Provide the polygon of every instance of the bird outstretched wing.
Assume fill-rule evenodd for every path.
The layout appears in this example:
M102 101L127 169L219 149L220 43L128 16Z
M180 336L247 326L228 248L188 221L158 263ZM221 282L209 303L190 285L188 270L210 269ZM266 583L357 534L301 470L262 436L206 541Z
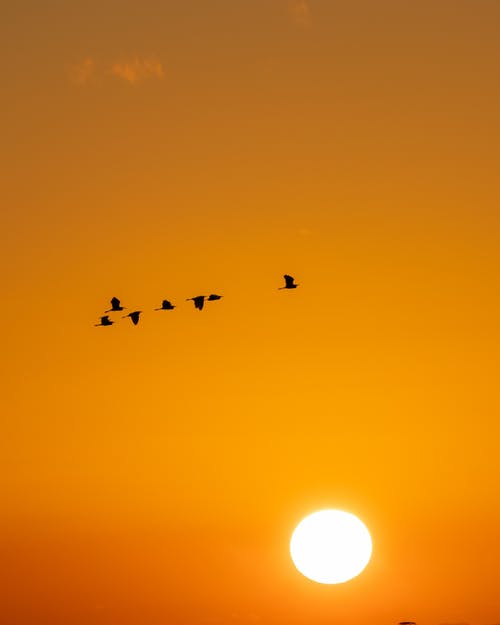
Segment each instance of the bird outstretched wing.
M112 322L107 315L100 317L100 323L94 325L103 326L109 326L113 324L113 320Z
M286 286L288 288L292 287L294 284L294 278L291 276L286 274L282 277L284 277Z
M137 325L139 321L140 313L140 311L135 311L129 314L129 315L134 325Z
M112 309L113 308L118 308L120 305L120 301L118 298L114 297L111 300Z

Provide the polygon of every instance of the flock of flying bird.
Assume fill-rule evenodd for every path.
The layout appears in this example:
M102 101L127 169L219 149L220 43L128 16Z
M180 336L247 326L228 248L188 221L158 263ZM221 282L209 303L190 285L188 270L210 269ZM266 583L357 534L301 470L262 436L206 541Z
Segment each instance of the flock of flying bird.
M195 309L202 310L206 301L210 302L220 300L223 296L213 293L207 296L201 295L189 298L185 301L193 301ZM121 301L116 297L111 298L111 309L104 311L107 313L119 312L125 310L125 307L121 306ZM279 290L284 289L292 289L297 288L298 284L296 284L292 276L284 274L285 286L279 287ZM142 310L135 310L122 317L124 318L129 317L134 325L138 324ZM176 307L168 300L164 299L160 308L153 309L156 311L163 311L172 310ZM100 316L100 322L94 326L109 326L113 325L114 321L110 319L109 315Z

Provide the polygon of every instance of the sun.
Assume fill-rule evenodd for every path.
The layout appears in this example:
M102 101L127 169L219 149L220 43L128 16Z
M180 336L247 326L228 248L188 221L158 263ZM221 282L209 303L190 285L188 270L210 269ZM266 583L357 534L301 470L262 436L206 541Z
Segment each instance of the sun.
M359 518L350 513L339 510L328 509L316 512L306 517L301 521L293 532L290 544L290 551L292 560L298 570L306 577L316 582L324 584L337 584L345 582L359 575L367 565L371 557L372 549L372 541L369 531Z

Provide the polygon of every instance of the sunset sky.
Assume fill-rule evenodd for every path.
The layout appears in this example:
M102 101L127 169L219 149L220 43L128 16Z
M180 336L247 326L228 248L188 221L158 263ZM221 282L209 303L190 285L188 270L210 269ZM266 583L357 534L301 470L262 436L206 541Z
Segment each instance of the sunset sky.
M387 625L407 620L423 625L500 623L500 389L497 378L500 353L500 157L500 1L493 0L8 0L2 8L1 100L2 260L2 394L0 562L0 625ZM289 556L290 533L303 517L321 508L337 508L357 514L372 532L373 558L364 572L352 581L332 587L313 583L297 572ZM113 327L94 327L114 296L143 313L138 327L117 315ZM225 296L199 313L186 298L211 292ZM279 291L285 272L295 276L300 288ZM173 312L153 312L165 297L178 306Z

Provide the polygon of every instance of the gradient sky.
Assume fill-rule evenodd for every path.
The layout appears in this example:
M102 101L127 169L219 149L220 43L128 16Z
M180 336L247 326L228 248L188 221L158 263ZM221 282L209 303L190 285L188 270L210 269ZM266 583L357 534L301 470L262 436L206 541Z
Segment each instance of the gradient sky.
M500 622L499 364L499 286L500 3L496 0L182 0L44 0L22 0L2 8L2 233L3 394L0 622L4 625L365 625L383 625L409 619L422 624ZM293 527L308 513L328 506L356 513L372 531L373 560L361 576L345 585L326 587L309 582L293 568L287 547ZM145 311L137 328L124 319L109 329L92 327L115 294L128 307ZM200 313L185 298L211 291L225 295ZM293 274L301 286L295 291L278 291L284 272ZM152 312L164 297L179 305L172 313Z

